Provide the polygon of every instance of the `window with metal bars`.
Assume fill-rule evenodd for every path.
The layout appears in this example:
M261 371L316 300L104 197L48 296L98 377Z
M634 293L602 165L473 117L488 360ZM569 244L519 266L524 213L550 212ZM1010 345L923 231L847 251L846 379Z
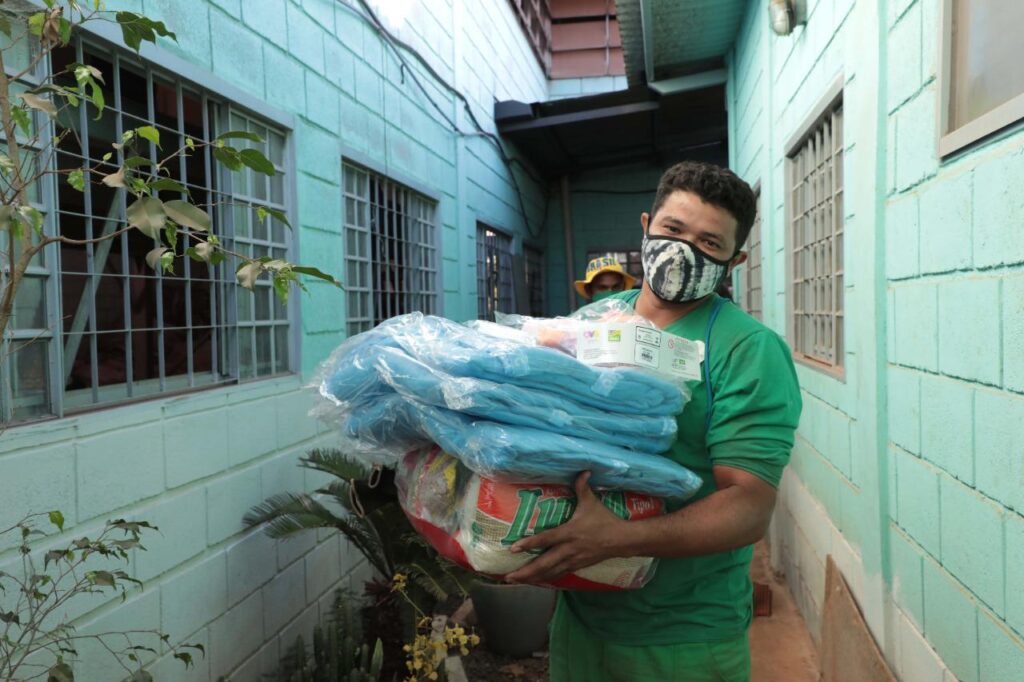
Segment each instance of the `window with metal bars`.
M495 312L514 313L514 299L512 241L511 237L479 222L477 228L477 271L478 293L478 319L495 320Z
M346 252L347 334L352 335L371 329L390 317L417 311L429 314L436 313L438 300L436 222L436 203L407 187L369 170L346 162L343 166L345 209L344 223Z
M843 110L841 96L829 104L790 153L788 158L787 191L789 203L790 319L792 346L797 357L828 369L841 370L843 366L843 331L844 309L843 246L844 211L843 206Z
M528 315L535 317L543 317L545 308L544 301L544 288L543 255L540 250L530 247L524 247L525 261L525 280L528 299Z
M597 258L614 258L631 275L637 278L638 282L643 279L643 267L641 254L641 250L616 250L614 251L588 251L587 256L587 262Z
M759 321L763 321L763 295L762 270L763 260L761 240L761 224L762 220L761 203L761 194L759 189L756 194L756 210L754 222L748 237L747 244L748 259L746 263L746 280L743 292L743 308L752 316Z
M45 254L31 270L31 283L21 288L17 300L18 319L4 341L7 352L0 403L4 421L23 420L175 392L289 372L293 366L290 319L267 282L259 282L254 293L238 290L232 258L216 268L187 258L176 260L174 274L154 272L144 261L155 242L134 229L109 240L83 245L63 244ZM285 133L238 111L221 98L123 53L80 42L52 51L48 66L57 74L74 61L96 66L104 76L109 105L100 113L89 104L63 112L52 125L56 134L65 133L52 161L60 169L99 165L101 174L113 172L123 163L125 151L110 147L128 130L148 124L159 129L162 149L142 140L135 152L151 164L185 145L185 139L208 140L229 129L256 132L264 141L239 144L259 148L276 166L272 179L247 170L232 173L214 164L207 150L182 156L171 164L171 177L188 188L192 202L207 209L226 249L258 256L289 259L291 239L284 225L270 217L259 221L255 205L285 210ZM81 193L64 182L46 181L38 198L47 217L45 230L77 239L94 239L116 232L125 225L126 196L92 179ZM163 200L182 198L178 193L160 192ZM175 247L180 255L189 246L182 238Z

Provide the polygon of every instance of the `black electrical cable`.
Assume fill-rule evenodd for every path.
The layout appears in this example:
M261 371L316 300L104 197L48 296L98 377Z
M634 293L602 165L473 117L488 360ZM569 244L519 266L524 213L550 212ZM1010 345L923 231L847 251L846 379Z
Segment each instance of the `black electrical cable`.
M407 73L429 102L456 134L467 137L478 136L487 139L498 152L508 170L514 185L520 210L529 236L536 239L540 236L540 231L533 231L523 197L523 191L512 165L518 165L539 185L546 187L545 182L520 160L508 154L498 136L484 128L476 117L468 99L438 73L416 48L393 34L383 25L365 0L358 0L363 10L362 12L345 0L337 0L338 3L364 20L382 37L401 64L403 75ZM431 96L427 88L420 80L402 52L408 51L436 82L462 103L467 114L476 131L463 131L455 120L451 118ZM550 199L550 192L545 191L545 217Z

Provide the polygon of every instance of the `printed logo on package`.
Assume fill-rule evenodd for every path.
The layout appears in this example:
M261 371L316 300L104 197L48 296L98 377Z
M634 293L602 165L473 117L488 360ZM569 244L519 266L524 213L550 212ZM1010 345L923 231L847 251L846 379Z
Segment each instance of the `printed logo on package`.
M658 330L638 326L636 329L636 341L656 347L660 347L661 343L662 333Z

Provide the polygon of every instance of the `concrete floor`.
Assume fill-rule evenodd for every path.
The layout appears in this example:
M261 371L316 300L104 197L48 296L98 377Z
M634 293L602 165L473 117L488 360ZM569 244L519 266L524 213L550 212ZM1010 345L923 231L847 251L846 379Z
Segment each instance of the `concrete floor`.
M771 568L765 543L756 544L751 573L754 581L771 584L773 605L772 615L768 617L755 617L750 632L752 667L752 682L819 682L820 671L816 649L802 617L784 580L774 574Z

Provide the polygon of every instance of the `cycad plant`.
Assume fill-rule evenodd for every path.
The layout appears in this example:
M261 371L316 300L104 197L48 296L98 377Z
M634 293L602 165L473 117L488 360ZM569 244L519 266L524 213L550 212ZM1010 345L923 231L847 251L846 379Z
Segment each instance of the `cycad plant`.
M312 493L292 492L273 496L251 509L242 521L250 527L263 525L270 538L287 538L297 533L332 527L343 534L366 558L377 575L365 588L379 607L396 601L391 586L391 579L399 573L407 577L406 593L424 613L432 613L438 603L454 595L465 595L470 579L469 574L443 559L415 533L399 504L392 471L382 470L370 482L371 468L334 449L314 449L300 460L300 466L330 475L333 479Z

